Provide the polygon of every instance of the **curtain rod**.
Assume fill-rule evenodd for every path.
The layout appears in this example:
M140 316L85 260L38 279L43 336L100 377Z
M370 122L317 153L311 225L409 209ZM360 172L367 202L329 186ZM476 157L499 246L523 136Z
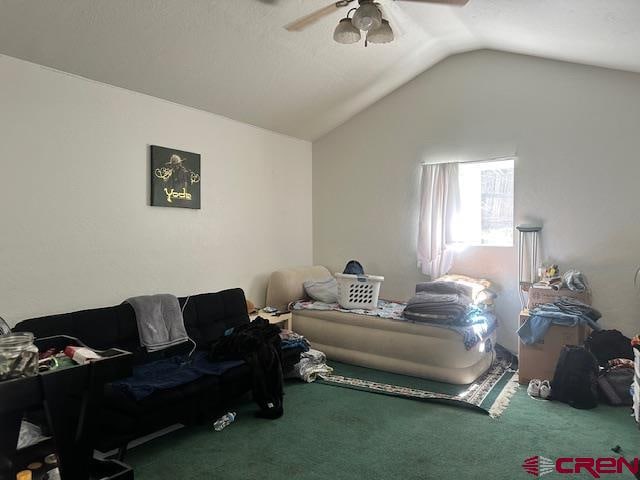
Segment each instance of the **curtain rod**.
M451 163L461 163L465 164L476 163L485 163L501 161L513 159L517 158L517 154L512 154L514 155L509 155L496 157L492 157L485 159L462 161L455 161L433 162L425 162L421 163L421 166L438 164Z

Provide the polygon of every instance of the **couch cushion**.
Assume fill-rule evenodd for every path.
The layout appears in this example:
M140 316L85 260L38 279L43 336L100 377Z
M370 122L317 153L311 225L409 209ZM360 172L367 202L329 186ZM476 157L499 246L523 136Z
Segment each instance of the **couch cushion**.
M186 384L167 389L157 391L139 401L137 401L125 391L115 387L111 384L105 385L104 394L105 405L108 405L110 408L124 412L134 416L144 416L159 408L162 409L172 405L177 405L191 397L198 397L208 391L216 395L219 393L220 377L216 376L207 375Z
M237 288L225 290L217 293L208 293L196 295L179 299L182 306L186 302L183 314L187 333L200 347L206 348L214 341L224 334L226 330L249 322L249 318L243 289Z

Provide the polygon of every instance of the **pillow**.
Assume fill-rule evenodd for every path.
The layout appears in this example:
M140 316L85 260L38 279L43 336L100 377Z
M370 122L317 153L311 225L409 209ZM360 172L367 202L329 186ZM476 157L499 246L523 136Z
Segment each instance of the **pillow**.
M338 285L336 280L333 276L322 280L308 280L303 283L304 289L308 296L314 300L326 303L338 303Z

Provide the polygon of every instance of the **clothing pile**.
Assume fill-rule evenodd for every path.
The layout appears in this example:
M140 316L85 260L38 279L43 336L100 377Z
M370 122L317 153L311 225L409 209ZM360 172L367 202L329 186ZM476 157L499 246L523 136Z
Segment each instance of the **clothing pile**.
M406 320L418 323L427 323L456 331L462 335L465 348L469 350L479 343L484 341L495 329L497 325L496 317L491 311L491 304L484 303L489 299L493 300L496 295L487 290L488 294L481 295L474 291L473 287L457 281L450 281L436 280L436 281L420 283L416 286L416 294L408 303L402 314ZM486 351L490 351L492 345L488 344L484 346Z
M404 316L409 319L417 321L426 321L448 323L455 324L460 322L466 315L472 302L471 294L472 296L471 288L454 282L435 281L416 284L416 295L410 299L404 311Z
M294 367L293 371L288 376L292 378L299 378L306 382L310 383L316 380L318 376L322 376L324 374L329 374L333 372L333 368L328 366L326 363L326 357L324 353L320 351L312 349L309 350L301 354L301 359Z
M310 347L310 343L308 341L305 337L290 330L283 329L280 333L281 345L281 349L300 348L305 352L309 351Z
M589 305L572 298L566 297L561 297L550 303L540 304L530 310L528 319L524 322L517 332L523 344L530 345L541 341L552 324L567 326L575 326L583 324L596 331L601 330L601 327L596 323L601 316L600 312Z

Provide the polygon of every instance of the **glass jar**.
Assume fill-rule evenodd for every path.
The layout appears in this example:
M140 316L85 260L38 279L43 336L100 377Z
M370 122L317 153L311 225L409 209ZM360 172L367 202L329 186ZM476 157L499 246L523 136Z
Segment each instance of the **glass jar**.
M6 335L0 337L0 381L10 379L36 375L38 372L38 348L33 344L34 337L32 333L26 332L17 332Z

